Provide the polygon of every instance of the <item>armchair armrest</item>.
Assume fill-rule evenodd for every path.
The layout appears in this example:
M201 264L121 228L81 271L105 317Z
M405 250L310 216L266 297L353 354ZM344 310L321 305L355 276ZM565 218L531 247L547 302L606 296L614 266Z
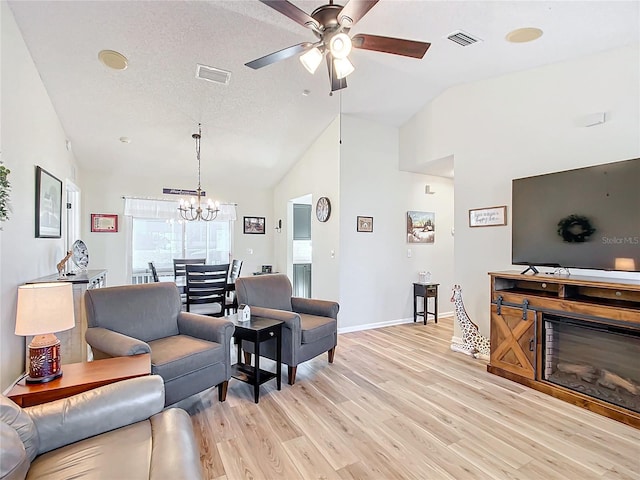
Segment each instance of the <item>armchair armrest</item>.
M137 355L151 352L150 346L145 342L102 327L92 327L87 329L85 336L87 343L92 347L113 357Z
M229 345L235 328L233 322L224 318L211 317L187 312L180 312L178 316L178 331L182 334L201 339L219 343L225 345Z
M112 430L146 419L164 409L164 382L160 376L152 375L126 380L94 389L71 397L24 409L34 422L40 438L39 454Z
M292 297L291 299L293 312L297 312L311 315L322 316L337 319L337 315L339 310L339 304L336 302L324 300L312 299L297 297Z

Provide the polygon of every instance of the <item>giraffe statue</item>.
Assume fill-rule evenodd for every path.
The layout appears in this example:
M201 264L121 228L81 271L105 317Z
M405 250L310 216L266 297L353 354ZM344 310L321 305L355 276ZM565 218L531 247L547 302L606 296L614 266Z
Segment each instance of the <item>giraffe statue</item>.
M454 285L451 300L454 304L456 318L461 329L462 333L462 343L451 343L451 350L469 355L481 359L488 360L490 353L490 340L479 333L477 325L468 317L464 307L460 285Z

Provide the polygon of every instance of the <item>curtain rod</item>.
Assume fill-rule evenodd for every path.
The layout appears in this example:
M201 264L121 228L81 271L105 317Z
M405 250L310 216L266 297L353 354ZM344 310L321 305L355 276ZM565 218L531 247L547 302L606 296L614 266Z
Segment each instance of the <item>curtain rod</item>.
M173 199L164 198L150 197L144 197L126 196L122 196L122 199L141 200L166 201L164 202L176 202L179 200ZM218 204L223 205L234 206L238 206L238 204L237 203L229 202L221 202Z

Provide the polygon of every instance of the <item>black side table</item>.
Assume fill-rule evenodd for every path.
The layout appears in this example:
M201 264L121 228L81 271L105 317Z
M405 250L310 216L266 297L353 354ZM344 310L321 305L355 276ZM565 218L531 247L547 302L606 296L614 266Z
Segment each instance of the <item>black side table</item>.
M235 324L235 330L233 335L237 348L237 363L232 366L232 377L254 386L254 393L255 403L259 402L259 386L276 377L277 389L281 391L281 337L283 321L256 316L252 315L250 320L246 322L238 322L238 313L227 317ZM276 338L276 373L260 369L260 348L261 342ZM243 340L254 343L255 354L255 367L242 362L241 347Z
M414 292L413 299L414 319L414 323L416 322L418 316L422 316L425 326L427 323L427 317L429 313L434 316L435 324L438 320L438 288L439 284L433 284L413 283L413 288ZM423 311L417 311L417 297L423 297ZM434 298L434 312L428 311L428 298Z

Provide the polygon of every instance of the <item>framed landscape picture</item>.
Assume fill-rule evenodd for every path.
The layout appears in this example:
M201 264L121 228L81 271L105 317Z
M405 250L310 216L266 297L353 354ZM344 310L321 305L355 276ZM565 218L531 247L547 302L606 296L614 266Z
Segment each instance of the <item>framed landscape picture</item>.
M37 165L36 170L36 191L35 232L36 238L61 238L62 198L62 181Z
M435 213L433 212L407 211L406 225L407 241L409 243L421 243L430 244L435 242Z
M265 234L265 217L243 217L243 234Z

